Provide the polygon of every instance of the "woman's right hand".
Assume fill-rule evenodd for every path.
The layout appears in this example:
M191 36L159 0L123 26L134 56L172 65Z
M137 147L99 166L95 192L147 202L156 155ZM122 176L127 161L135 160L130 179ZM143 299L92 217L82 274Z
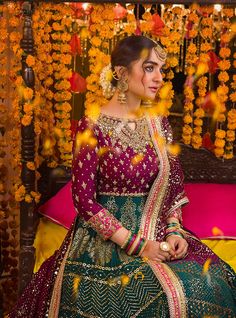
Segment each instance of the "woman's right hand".
M175 253L171 248L170 251L167 252L160 249L160 243L155 241L149 240L148 239L147 245L146 245L144 250L141 255L141 257L147 257L149 260L161 262L170 261L171 257L174 257Z

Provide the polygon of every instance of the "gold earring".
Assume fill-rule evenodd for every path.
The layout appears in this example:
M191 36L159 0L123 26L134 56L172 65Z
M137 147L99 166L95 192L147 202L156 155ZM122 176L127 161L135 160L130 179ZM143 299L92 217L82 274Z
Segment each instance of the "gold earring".
M126 104L127 100L126 94L125 93L128 89L128 83L127 79L123 78L119 79L119 80L117 84L118 94L118 100L120 104Z

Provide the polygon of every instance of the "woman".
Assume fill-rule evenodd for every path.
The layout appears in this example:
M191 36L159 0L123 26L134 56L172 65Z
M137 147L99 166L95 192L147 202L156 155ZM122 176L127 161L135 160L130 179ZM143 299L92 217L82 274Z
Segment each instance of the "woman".
M177 158L167 153L166 148L159 141L164 137L167 143L171 143L172 139L170 127L166 118L158 117L151 117L147 114L140 115L141 100L154 100L162 81L161 69L165 61L165 53L159 44L143 36L130 36L120 41L111 56L111 64L113 75L112 85L116 87L113 97L101 110L101 114L96 122L84 116L79 122L77 132L79 142L75 143L72 173L72 192L74 203L78 216L60 250L54 256L44 263L27 288L10 317L100 317L104 318L117 317L201 317L205 316L224 317L236 317L235 288L235 277L233 271L208 248L181 226L181 206L188 202L183 189L183 177ZM203 271L203 264L210 264L209 271ZM91 136L82 144L80 136Z

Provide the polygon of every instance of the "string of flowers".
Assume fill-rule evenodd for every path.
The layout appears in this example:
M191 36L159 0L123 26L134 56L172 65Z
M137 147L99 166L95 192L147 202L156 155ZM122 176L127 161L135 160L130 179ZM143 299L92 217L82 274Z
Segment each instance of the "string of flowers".
M100 113L100 107L107 102L106 98L103 95L102 87L97 85L99 81L100 74L103 68L110 63L109 51L107 45L101 44L104 42L108 44L112 40L114 33L114 25L113 21L115 16L114 17L113 5L106 5L107 6L102 5L98 5L94 6L93 12L91 14L91 24L90 29L91 43L95 46L90 48L88 53L89 57L89 65L90 75L86 78L88 93L87 91L86 97L85 108L86 106L85 114L96 120Z
M42 162L46 160L48 167L56 167L58 163L59 159L56 155L55 144L56 146L56 138L54 132L54 126L55 120L54 116L52 98L53 100L53 76L52 57L48 52L52 51L52 46L50 38L50 33L52 29L49 24L52 14L50 4L43 3L41 6L37 6L33 14L32 19L33 20L32 27L34 32L35 48L36 51L35 58L31 58L31 65L34 66L35 76L35 91L38 92L41 102L35 110L34 117L34 129L36 136L36 152L35 165L37 169ZM39 154L39 147L42 143L42 149ZM39 176L36 170L37 176L36 174L37 179Z
M70 47L69 43L71 39L71 35L68 28L71 26L71 21L70 17L72 12L70 7L65 4L51 4L51 8L53 12L52 17L53 22L52 25L52 36L53 40L52 52L53 66L55 82L54 86L55 90L54 96L54 100L59 110L55 113L56 123L56 128L58 128L60 132L57 143L60 154L61 163L65 166L71 167L72 153L72 145L70 127L71 127L70 116L70 109L68 112L68 107L63 107L63 103L68 103L71 99L72 95L70 91L70 84L69 80L72 76L71 63L72 57L70 51Z
M1 289L3 292L3 310L9 309L15 303L17 296L18 262L19 248L19 206L14 198L15 190L14 186L20 182L20 134L19 125L20 121L19 112L19 99L17 89L19 82L16 75L21 67L20 59L22 51L19 47L19 41L21 36L18 31L20 24L20 5L17 3L9 3L0 6L0 10L2 15L1 19L0 44L1 48L5 48L1 52L1 61L5 66L5 71L1 72L4 77L5 88L1 94L2 104L6 110L4 121L4 136L1 138L2 154L5 154L1 162L1 166L3 170L3 179L0 184L1 204L4 213L0 222L2 254L3 273L7 278L1 281ZM9 66L11 72L5 72ZM9 161L12 164L9 166Z
M218 158L223 156L228 158L232 155L227 154L231 152L231 148L230 144L227 144L227 148L226 155L224 148L226 144L225 140L226 132L223 128L223 124L226 119L225 112L226 114L226 103L228 99L229 88L225 84L228 80L229 77L227 72L231 66L229 58L231 53L231 51L229 47L229 43L231 39L230 33L230 29L231 25L229 19L229 18L233 16L233 11L226 8L223 11L223 17L222 15L223 22L223 26L220 39L220 43L221 47L219 53L221 60L218 64L220 71L218 77L220 84L217 89L218 98L221 104L219 112L219 116L217 119L217 124L218 128L215 133L216 138L215 141L215 154Z

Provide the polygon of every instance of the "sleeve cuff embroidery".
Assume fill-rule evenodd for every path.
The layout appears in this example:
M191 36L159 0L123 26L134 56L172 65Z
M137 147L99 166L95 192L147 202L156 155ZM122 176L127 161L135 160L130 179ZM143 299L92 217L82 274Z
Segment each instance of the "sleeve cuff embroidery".
M90 226L102 236L105 240L112 236L118 229L122 227L121 223L110 213L105 209L102 209L96 214L87 221Z

